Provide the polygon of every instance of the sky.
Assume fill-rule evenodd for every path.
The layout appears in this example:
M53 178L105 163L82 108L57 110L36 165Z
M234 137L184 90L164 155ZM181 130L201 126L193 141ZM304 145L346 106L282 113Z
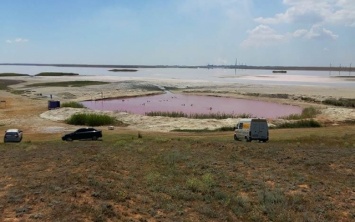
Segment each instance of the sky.
M355 66L355 0L59 0L0 0L0 63L39 63L129 65L228 65L232 64L264 66L331 66Z

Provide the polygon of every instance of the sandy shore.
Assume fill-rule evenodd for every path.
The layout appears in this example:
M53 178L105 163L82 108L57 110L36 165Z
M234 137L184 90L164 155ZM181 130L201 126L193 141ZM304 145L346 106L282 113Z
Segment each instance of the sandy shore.
M77 112L93 112L92 110L84 109L61 108L54 110L47 110L47 104L50 97L62 102L73 101L94 100L108 98L114 98L126 96L136 96L162 92L147 90L147 87L156 86L173 88L175 93L188 93L234 97L269 101L286 104L294 104L302 107L313 106L319 107L322 113L316 118L320 121L330 124L338 124L345 121L355 119L355 109L326 106L315 102L306 102L304 98L316 101L321 101L327 98L355 98L355 89L317 86L273 85L215 83L199 81L180 81L172 79L167 80L145 79L136 80L113 77L101 78L97 76L78 76L74 77L4 77L0 79L14 79L24 81L21 83L9 86L20 94L15 94L1 90L0 100L2 101L0 109L0 128L4 129L11 128L21 128L33 133L41 132L52 133L62 132L78 128L63 123L64 119ZM226 126L233 126L237 120L233 119L217 120L212 119L206 120L201 120L182 118L151 117L120 112L104 112L117 118L128 125L127 128L140 131L159 131L166 132L177 129L214 129ZM50 82L69 81L79 80L106 81L111 84L78 87L28 87L29 84ZM278 98L280 94L288 95L287 99ZM270 123L276 122L281 120L269 120ZM256 98L255 94L264 95Z

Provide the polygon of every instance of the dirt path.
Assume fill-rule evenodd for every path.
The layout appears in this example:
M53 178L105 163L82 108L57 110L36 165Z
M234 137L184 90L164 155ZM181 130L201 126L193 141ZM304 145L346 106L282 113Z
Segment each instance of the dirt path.
M28 132L50 132L50 128L54 132L58 130L62 130L67 127L66 124L61 123L42 118L40 116L41 113L48 111L48 104L47 100L39 99L30 99L26 96L16 95L6 91L1 91L1 95L0 97L1 101L6 101L1 104L0 113L0 126L3 130L10 128L18 128Z

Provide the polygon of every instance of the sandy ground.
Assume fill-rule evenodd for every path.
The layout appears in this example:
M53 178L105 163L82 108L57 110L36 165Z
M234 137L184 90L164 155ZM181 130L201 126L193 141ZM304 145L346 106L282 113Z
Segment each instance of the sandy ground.
M51 97L62 102L71 101L78 101L129 96L137 96L155 92L145 90L145 86L153 86L172 87L176 88L176 92L225 96L240 98L246 98L270 101L286 104L294 104L304 107L312 105L320 107L322 113L317 117L320 121L331 124L338 124L345 121L351 120L355 120L355 109L325 106L314 103L307 103L301 98L311 98L318 102L330 97L337 98L354 98L355 94L355 89L349 88L333 88L318 86L255 85L200 82L185 82L174 80L154 80L150 79L138 80L121 79L113 78L101 79L91 76L79 76L75 77L4 77L0 79L13 79L22 80L25 82L9 86L14 90L21 90L21 94L15 94L1 90L0 100L2 101L0 105L0 129L16 128L20 128L29 133L58 133L72 130L78 128L62 122L75 112L93 112L92 110L84 109L63 108L52 110L47 109L48 101ZM232 126L236 123L237 119L214 120L215 119L201 120L183 118L151 117L121 112L104 112L115 117L128 125L126 128L139 131L156 131L167 132L176 129L214 129L226 126ZM28 87L27 84L46 82L68 81L69 80L98 80L111 82L110 84L81 87ZM289 94L289 99L250 96L251 93L270 94ZM283 120L269 120L270 124L282 121Z

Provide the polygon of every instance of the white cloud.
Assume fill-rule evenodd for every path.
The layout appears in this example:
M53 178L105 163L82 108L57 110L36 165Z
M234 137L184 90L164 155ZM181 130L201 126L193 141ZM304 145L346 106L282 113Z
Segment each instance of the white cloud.
M248 31L249 35L247 39L242 42L241 46L244 47L260 47L275 44L286 41L288 39L287 35L278 34L275 30L268 26L264 25L260 25L251 30Z
M290 23L299 23L303 24L312 23L310 24L321 22L324 20L324 13L322 13L318 11L314 8L302 6L298 7L292 7L288 9L285 13L281 13L277 14L273 17L269 18L265 18L261 17L255 19L256 22L263 24L269 24Z
M29 41L28 39L20 38L15 38L17 39L7 40L6 39L6 43L10 44L15 43L25 43Z
M313 39L328 40L326 39L334 40L338 38L338 35L335 34L331 31L319 25L313 25L310 30L301 29L296 31L291 35L296 38Z
M347 26L355 27L355 8L352 9L348 8L346 9L344 9L336 11L332 16L328 18L329 23L334 24L340 24L342 23L346 25Z
M276 31L269 26L265 25L260 25L249 31L248 32L249 35L247 39L242 42L241 47L263 47L283 43L289 41L293 39L301 38L309 40L334 40L339 37L331 31L323 27L324 26L316 25L312 26L309 30L303 29L299 29L292 33L281 34Z
M339 36L335 34L331 31L324 28L322 28L319 30L318 31L317 37L324 38L329 38L334 40L338 38Z
M289 7L285 12L279 13L272 17L260 17L255 19L256 22L263 24L278 24L283 23L312 24L332 24L350 26L355 26L355 0L329 0L325 1L315 0L284 0L283 3Z
M289 29L293 27L298 27L298 30L291 32L290 31L275 35L276 31L274 30L273 34L265 35L262 35L269 40L274 39L280 36L284 40L296 39L315 40L336 40L339 36L332 31L326 28L326 26L351 26L355 27L355 0L323 0L325 1L317 0L283 0L283 4L289 7L283 12L270 17L259 17L254 19L254 21L266 27L274 25L277 27L281 27L275 25L283 24L287 24ZM251 45L251 42L256 43L256 39L263 40L260 36L255 38L254 34L244 41L243 45ZM302 28L303 26L308 28ZM259 25L258 27L263 27Z
M298 29L300 30L296 30L293 34L293 37L298 38L304 37L308 32L308 30L304 29Z

